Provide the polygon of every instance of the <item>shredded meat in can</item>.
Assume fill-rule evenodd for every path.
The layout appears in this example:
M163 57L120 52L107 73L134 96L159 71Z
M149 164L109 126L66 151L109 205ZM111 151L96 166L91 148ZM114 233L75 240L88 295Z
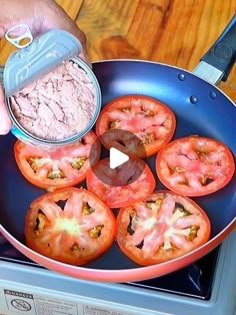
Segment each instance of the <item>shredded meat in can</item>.
M43 76L11 97L10 103L13 114L20 125L31 134L39 138L46 140L58 140L65 139L78 133L85 129L93 117L95 110L95 88L92 81L86 72L75 63L71 61L65 61L59 67Z

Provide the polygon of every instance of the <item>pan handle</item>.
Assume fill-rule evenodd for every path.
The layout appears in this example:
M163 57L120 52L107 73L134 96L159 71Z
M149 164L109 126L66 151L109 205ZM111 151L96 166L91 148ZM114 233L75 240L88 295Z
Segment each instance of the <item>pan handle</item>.
M213 45L200 60L201 61L198 65L193 71L194 74L211 83L216 85L220 81L226 81L231 70L235 62L236 58L236 13L230 21L220 36Z

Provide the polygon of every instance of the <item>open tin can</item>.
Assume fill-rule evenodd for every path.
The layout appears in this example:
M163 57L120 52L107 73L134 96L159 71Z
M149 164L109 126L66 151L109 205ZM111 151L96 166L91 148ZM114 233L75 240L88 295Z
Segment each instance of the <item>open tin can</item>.
M30 30L27 25L19 25L25 29L24 34L17 38L11 38L9 34L13 29L9 30L6 34L6 39L20 49L11 54L6 63L3 74L3 84L5 92L5 99L10 117L13 123L11 131L18 139L28 144L42 147L48 149L63 145L69 144L79 140L87 133L91 130L95 123L99 114L101 107L101 92L99 84L96 77L90 67L81 59L77 57L82 51L82 46L78 39L71 34L62 30L51 30L33 39ZM20 123L14 112L13 107L11 102L11 98L23 89L37 80L44 75L49 74L63 63L68 61L73 62L87 75L88 79L92 84L94 89L93 107L93 111L90 116L90 120L79 131L64 138L54 139L50 139L46 137L41 138L37 134L33 134ZM27 44L21 45L22 38L26 38L29 40ZM78 103L81 101L78 98Z

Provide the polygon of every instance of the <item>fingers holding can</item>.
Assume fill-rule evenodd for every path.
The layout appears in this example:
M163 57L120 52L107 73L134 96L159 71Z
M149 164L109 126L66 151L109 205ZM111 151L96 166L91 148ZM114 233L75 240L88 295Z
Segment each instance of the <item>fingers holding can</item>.
M0 135L4 135L8 133L10 130L12 126L12 123L10 117L9 117L7 108L5 104L4 92L3 91L2 85L0 85Z

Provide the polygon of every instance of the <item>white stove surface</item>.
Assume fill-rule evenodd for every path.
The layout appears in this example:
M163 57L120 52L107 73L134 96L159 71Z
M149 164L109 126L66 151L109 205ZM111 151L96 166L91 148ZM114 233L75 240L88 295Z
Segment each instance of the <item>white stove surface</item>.
M185 297L169 293L160 292L124 284L111 283L91 282L68 277L43 268L10 262L0 261L0 315L114 315L162 315L166 314L179 315L206 315L210 314L219 315L236 315L236 230L221 245L213 284L213 288L210 300L201 300L189 297Z

